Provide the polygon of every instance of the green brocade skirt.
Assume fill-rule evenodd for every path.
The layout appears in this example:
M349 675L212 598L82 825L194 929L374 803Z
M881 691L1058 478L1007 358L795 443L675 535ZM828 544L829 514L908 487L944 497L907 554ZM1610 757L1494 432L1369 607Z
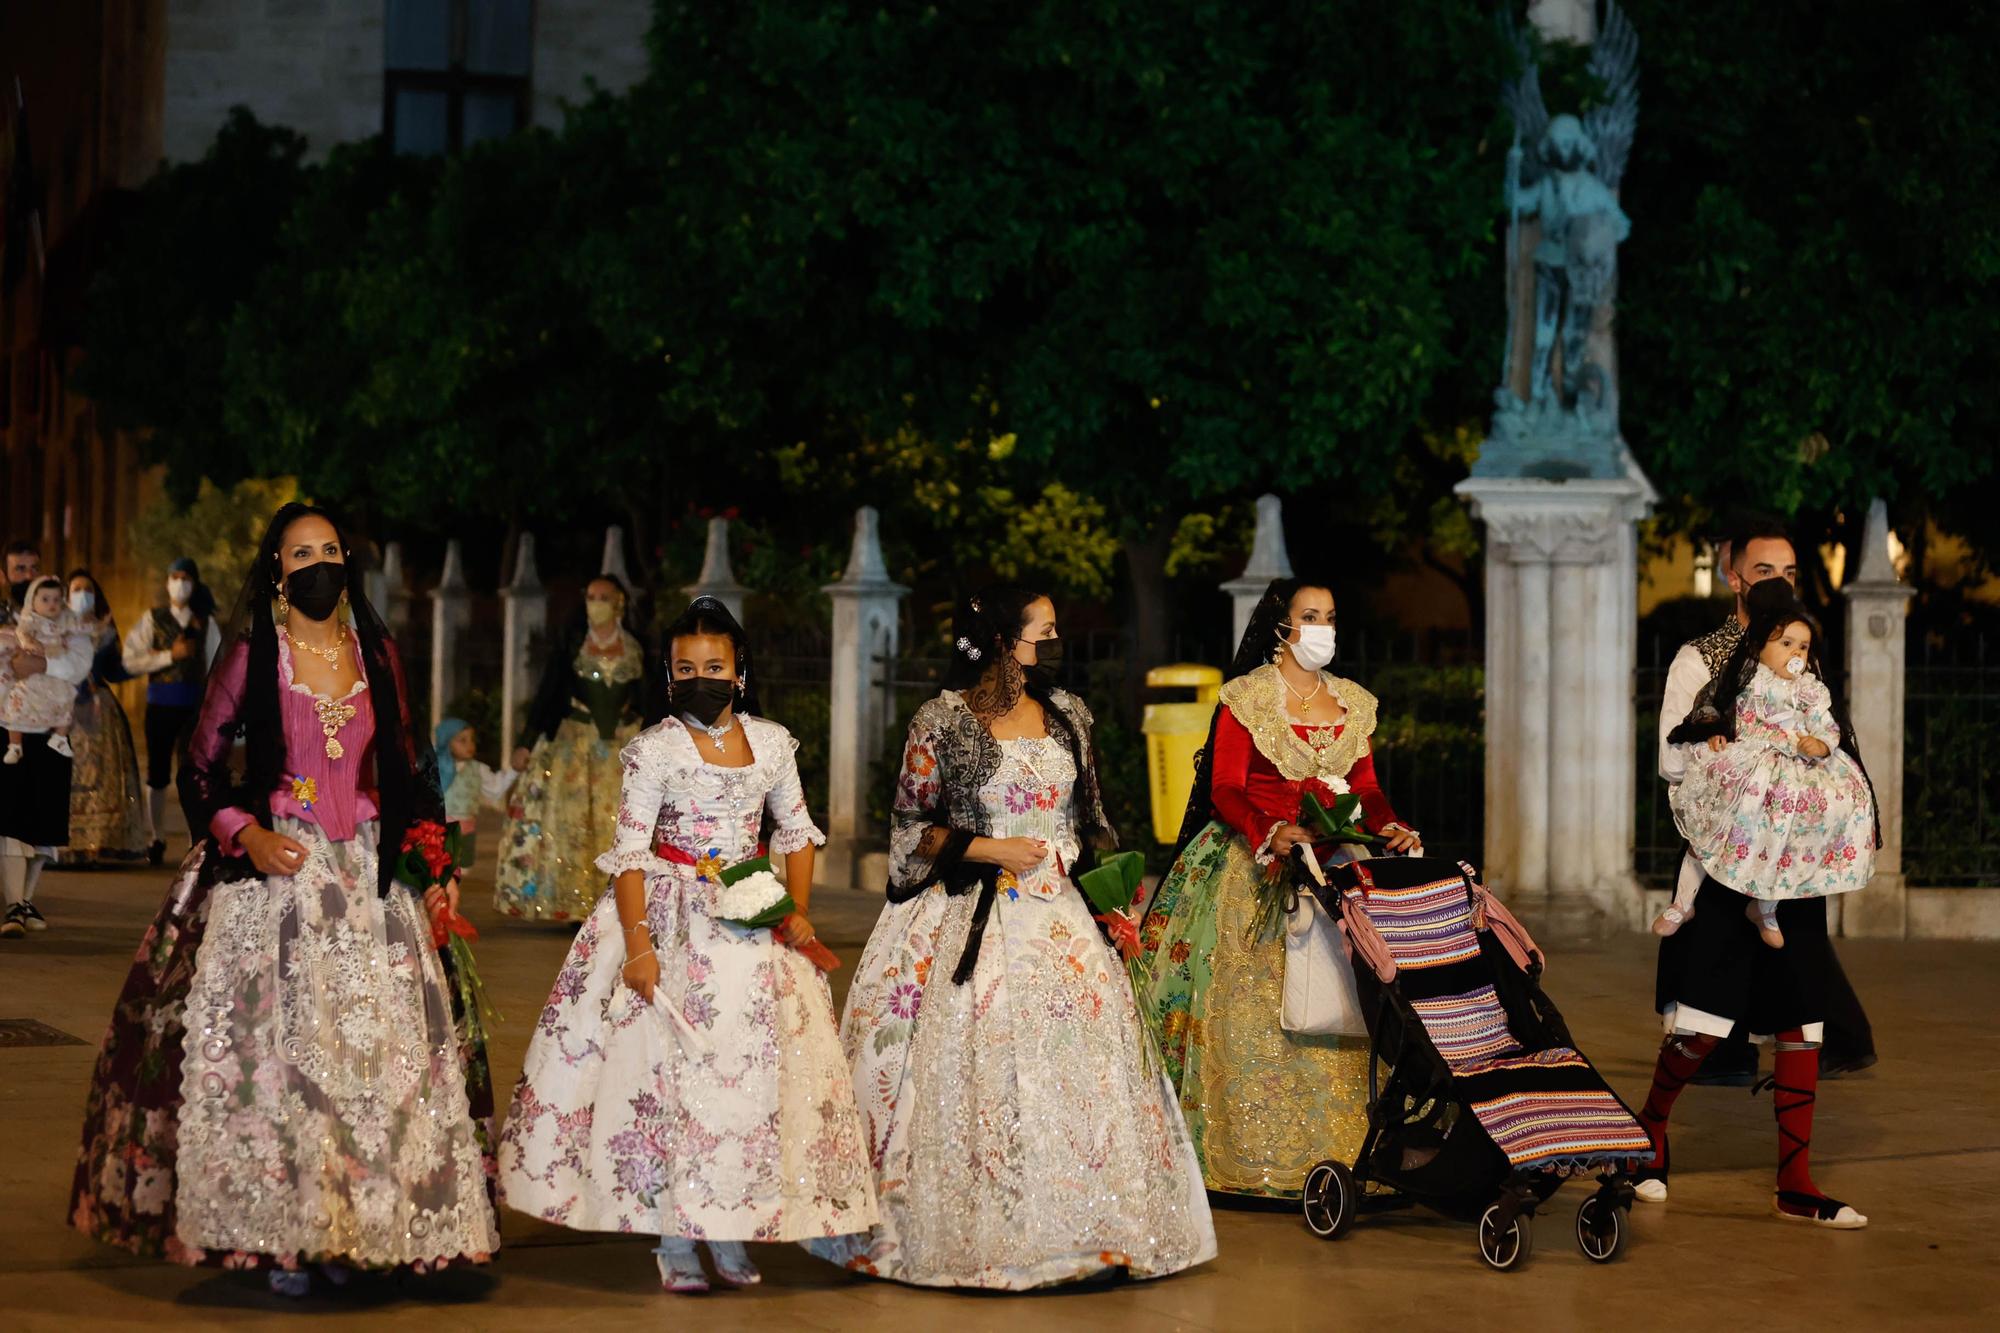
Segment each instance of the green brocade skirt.
M1285 953L1283 939L1251 939L1262 872L1244 838L1223 822L1214 822L1191 842L1163 881L1143 931L1139 1003L1149 1006L1161 1033L1168 1076L1178 1092L1207 1187L1212 1191L1296 1198L1312 1165L1329 1157L1352 1163L1366 1128L1368 1042L1363 1038L1301 1036L1285 1032L1280 1024Z

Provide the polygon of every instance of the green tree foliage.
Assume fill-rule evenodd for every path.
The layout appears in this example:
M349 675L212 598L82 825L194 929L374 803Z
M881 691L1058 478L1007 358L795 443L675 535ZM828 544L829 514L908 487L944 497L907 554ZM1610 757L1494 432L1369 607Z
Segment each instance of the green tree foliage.
M1852 541L1869 496L1889 497L1900 522L1931 516L1995 554L1996 451L2000 406L1991 393L2000 338L2000 121L1993 108L2000 13L1989 6L1931 6L1885 23L1881 7L1851 0L1740 5L1724 0L1626 0L1644 42L1645 110L1623 199L1636 224L1623 259L1620 302L1626 434L1684 523L1734 503L1755 500Z
M700 258L693 293L672 266L614 271L636 336L717 303L706 325L765 351L753 382L739 352L722 366L742 411L796 425L799 440L838 449L909 430L927 441L1018 437L1014 466L1102 503L1127 548L1139 608L1158 608L1176 517L1195 500L1337 480L1378 488L1462 352L1452 309L1490 273L1497 155L1484 151L1503 54L1485 9L1447 0L1379 6L1049 0L940 6L765 0L723 7L662 0L653 39L655 73L633 110L660 145L663 207L629 223L628 233Z
M163 578L167 565L180 557L194 558L205 582L217 598L222 614L230 615L270 516L281 506L302 496L291 477L248 479L226 489L201 480L194 497L184 506L167 494L157 498L135 517L129 533L133 553L143 568Z
M239 107L201 160L164 169L141 190L137 207L93 285L85 325L88 354L78 383L116 427L145 430L148 458L169 464L168 484L177 503L193 501L204 476L230 482L264 467L248 442L224 426L227 347L232 320L278 252L278 235L305 181L304 140L290 130L261 125Z

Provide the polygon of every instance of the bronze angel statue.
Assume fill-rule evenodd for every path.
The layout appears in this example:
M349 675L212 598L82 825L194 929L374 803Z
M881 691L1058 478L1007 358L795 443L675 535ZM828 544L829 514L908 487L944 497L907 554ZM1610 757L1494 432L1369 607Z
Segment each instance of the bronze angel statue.
M1524 220L1537 219L1541 235L1533 251L1535 306L1529 401L1541 407L1554 395L1564 409L1586 406L1615 417L1615 386L1610 369L1589 359L1588 341L1599 307L1615 297L1617 247L1629 234L1630 222L1616 197L1633 141L1638 112L1638 36L1614 0L1607 0L1587 68L1603 91L1602 99L1580 117L1567 113L1549 117L1527 36L1509 26L1522 60L1522 73L1504 87L1503 99L1514 121L1514 140L1508 156L1508 293L1513 304ZM1507 378L1511 381L1515 322L1510 310Z

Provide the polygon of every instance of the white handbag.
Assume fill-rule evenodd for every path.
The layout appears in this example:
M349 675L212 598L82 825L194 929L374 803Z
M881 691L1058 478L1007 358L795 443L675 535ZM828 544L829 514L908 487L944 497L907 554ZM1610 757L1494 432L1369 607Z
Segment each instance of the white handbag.
M1312 894L1301 891L1297 908L1288 915L1284 941L1285 950L1281 1028L1300 1035L1366 1037L1367 1031L1350 957L1337 925ZM1308 865L1317 878L1324 879L1308 848Z

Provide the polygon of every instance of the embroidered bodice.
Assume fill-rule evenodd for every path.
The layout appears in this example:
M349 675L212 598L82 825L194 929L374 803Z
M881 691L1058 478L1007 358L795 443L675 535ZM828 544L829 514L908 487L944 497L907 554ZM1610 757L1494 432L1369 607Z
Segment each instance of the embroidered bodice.
M691 867L661 858L662 849L693 859L712 854L728 864L756 856L764 816L768 811L774 826L767 850L778 857L825 841L807 809L795 759L797 743L783 726L760 717L739 718L754 756L749 766L727 769L706 761L683 722L670 718L639 734L620 753L623 775L614 845L596 859L598 868L610 876L635 868L651 873L691 871Z
M291 647L282 633L278 637L279 705L285 740L286 770L270 797L271 813L317 824L334 842L351 839L359 823L377 818L373 702L357 637L348 635L349 650L360 676L339 699L327 698L295 680ZM190 747L190 762L211 769L226 769L242 709L248 665L248 644L239 641L225 654L211 681ZM230 852L235 834L254 820L249 810L233 807L220 810L210 819L210 830Z
M1064 744L1053 737L1000 740L1001 761L992 778L979 789L979 800L986 811L994 838L1026 837L1044 840L1055 856L1009 886L1034 897L1053 898L1064 890L1068 868L1074 866L1082 848L1075 821L1072 794L1077 774L1075 762Z
M1840 730L1832 716L1830 692L1811 672L1804 672L1795 680L1786 679L1759 661L1748 686L1739 693L1736 703L1736 739L1761 741L1789 750L1796 749L1797 738L1808 735L1823 741L1830 750L1839 746Z

